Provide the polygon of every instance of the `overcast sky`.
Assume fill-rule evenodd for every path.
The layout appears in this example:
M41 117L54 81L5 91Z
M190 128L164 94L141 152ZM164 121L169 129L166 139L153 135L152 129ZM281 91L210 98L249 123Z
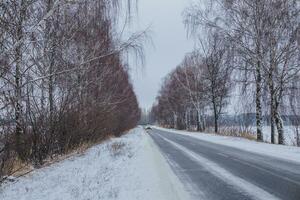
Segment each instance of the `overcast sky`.
M137 21L135 22L137 29L143 29L151 25L151 34L153 45L148 44L145 48L146 64L144 70L134 69L132 71L132 76L134 87L138 97L141 108L149 109L155 101L155 99L161 86L163 78L183 60L185 54L193 50L193 42L186 37L186 31L182 22L183 21L182 14L183 10L189 4L190 0L139 0L139 15Z

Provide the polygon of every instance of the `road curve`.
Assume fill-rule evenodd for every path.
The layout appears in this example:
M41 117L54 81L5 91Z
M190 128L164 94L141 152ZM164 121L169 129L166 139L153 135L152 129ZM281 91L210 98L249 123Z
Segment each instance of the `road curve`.
M200 140L192 137L168 132L156 129L148 130L148 132L161 151L176 174L186 187L187 190L194 199L213 200L246 200L250 199L261 200L300 200L300 164L268 156L261 155L222 145Z

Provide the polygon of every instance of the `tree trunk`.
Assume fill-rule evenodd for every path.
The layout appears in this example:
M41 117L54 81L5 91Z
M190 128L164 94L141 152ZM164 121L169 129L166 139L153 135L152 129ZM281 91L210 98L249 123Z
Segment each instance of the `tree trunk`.
M216 116L215 119L215 133L218 133L218 120Z
M256 117L257 135L257 141L261 142L263 141L262 124L262 107L261 103L262 91L262 86L261 67L260 61L258 61L256 68Z
M215 133L218 133L218 117L217 108L214 102L214 127L215 131L214 129Z
M201 131L205 131L206 129L206 121L204 113L203 112L200 116L201 120L200 118L202 129Z
M271 143L274 144L275 144L275 124L274 113L273 115L274 111L271 111L270 119L271 133Z
M21 72L22 54L22 44L19 44L16 49L15 52L15 59L16 63L15 68L15 97L14 101L15 107L15 128L16 146L16 150L18 154L21 159L24 158L24 151L22 150L22 146L24 142L21 137L24 132L23 128L22 127L22 76ZM21 8L19 17L19 21L17 25L16 38L16 42L22 41L23 37L23 22L25 15L24 1L22 1L21 4Z
M270 87L271 100L270 105L270 118L271 134L271 143L274 144L275 144L275 108L274 101L275 101L274 97L274 93L273 84L271 84Z
M54 72L54 56L55 46L54 42L55 38L50 32L51 28L51 22L49 21L47 21L45 30L45 34L46 46L45 53L48 53L48 60L49 64L48 68L49 80L48 86L49 88L48 92L49 104L50 132L52 133L52 125L54 108L53 91L54 89L53 82L54 77L50 74L53 74ZM47 3L47 8L46 12L48 13L52 8L53 4L53 0L48 0Z
M297 142L296 140L297 146L300 146L300 137L299 128L297 125L296 130L296 138Z
M285 144L284 137L283 121L280 115L279 110L279 100L277 99L275 103L276 104L274 112L275 112L274 115L276 125L278 133L278 144L284 145Z
M178 125L177 127L178 123L178 118L176 114L174 112L173 116L174 120L174 127L172 128L177 129L178 129Z
M284 137L283 122L282 118L281 117L277 111L275 115L275 120L278 133L278 144L282 144L283 145L285 144Z
M197 131L200 132L201 130L201 123L200 112L197 108Z
M191 129L191 113L192 113L190 109L188 111L188 129Z
M189 116L189 113L188 108L185 112L185 129L188 130L189 130L189 118L188 120Z

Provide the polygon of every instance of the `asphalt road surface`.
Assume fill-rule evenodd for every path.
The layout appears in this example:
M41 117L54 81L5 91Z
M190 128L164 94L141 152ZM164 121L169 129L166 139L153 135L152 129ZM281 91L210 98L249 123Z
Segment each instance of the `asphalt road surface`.
M275 200L279 199L286 200L300 200L300 164L268 156L261 155L226 146L203 141L192 137L155 129L147 131L158 146L172 168L184 185L186 189L194 199L213 200L235 200L262 199Z

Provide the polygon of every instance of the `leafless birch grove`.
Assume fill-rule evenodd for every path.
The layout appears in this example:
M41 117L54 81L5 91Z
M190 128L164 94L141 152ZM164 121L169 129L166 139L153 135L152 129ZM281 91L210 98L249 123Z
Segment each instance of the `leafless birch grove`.
M0 182L2 177L18 170L16 163L30 163L37 167L43 165L44 161L54 156L67 153L85 144L95 143L104 139L111 135L119 136L125 131L135 126L140 116L137 100L129 77L125 54L132 50L139 56L142 49L141 43L145 35L143 32L134 34L126 40L122 39L122 34L118 27L118 13L130 13L135 2L112 0L1 0L0 5L0 108L1 117L0 144Z
M285 144L285 126L291 126L296 127L296 145L299 144L299 99L300 41L300 2L296 0L197 0L184 10L184 19L189 35L196 40L198 47L192 54L188 55L184 62L167 77L152 111L157 120L161 125L183 129L196 129L204 131L214 126L214 132L221 133L219 129L220 117L224 126L228 125L225 121L238 126L242 126L241 121L254 120L253 125L256 129L255 138L259 141L265 141L263 126L271 126L271 143ZM228 110L241 107L241 111L238 116L233 117ZM233 103L237 96L241 97L237 104Z

